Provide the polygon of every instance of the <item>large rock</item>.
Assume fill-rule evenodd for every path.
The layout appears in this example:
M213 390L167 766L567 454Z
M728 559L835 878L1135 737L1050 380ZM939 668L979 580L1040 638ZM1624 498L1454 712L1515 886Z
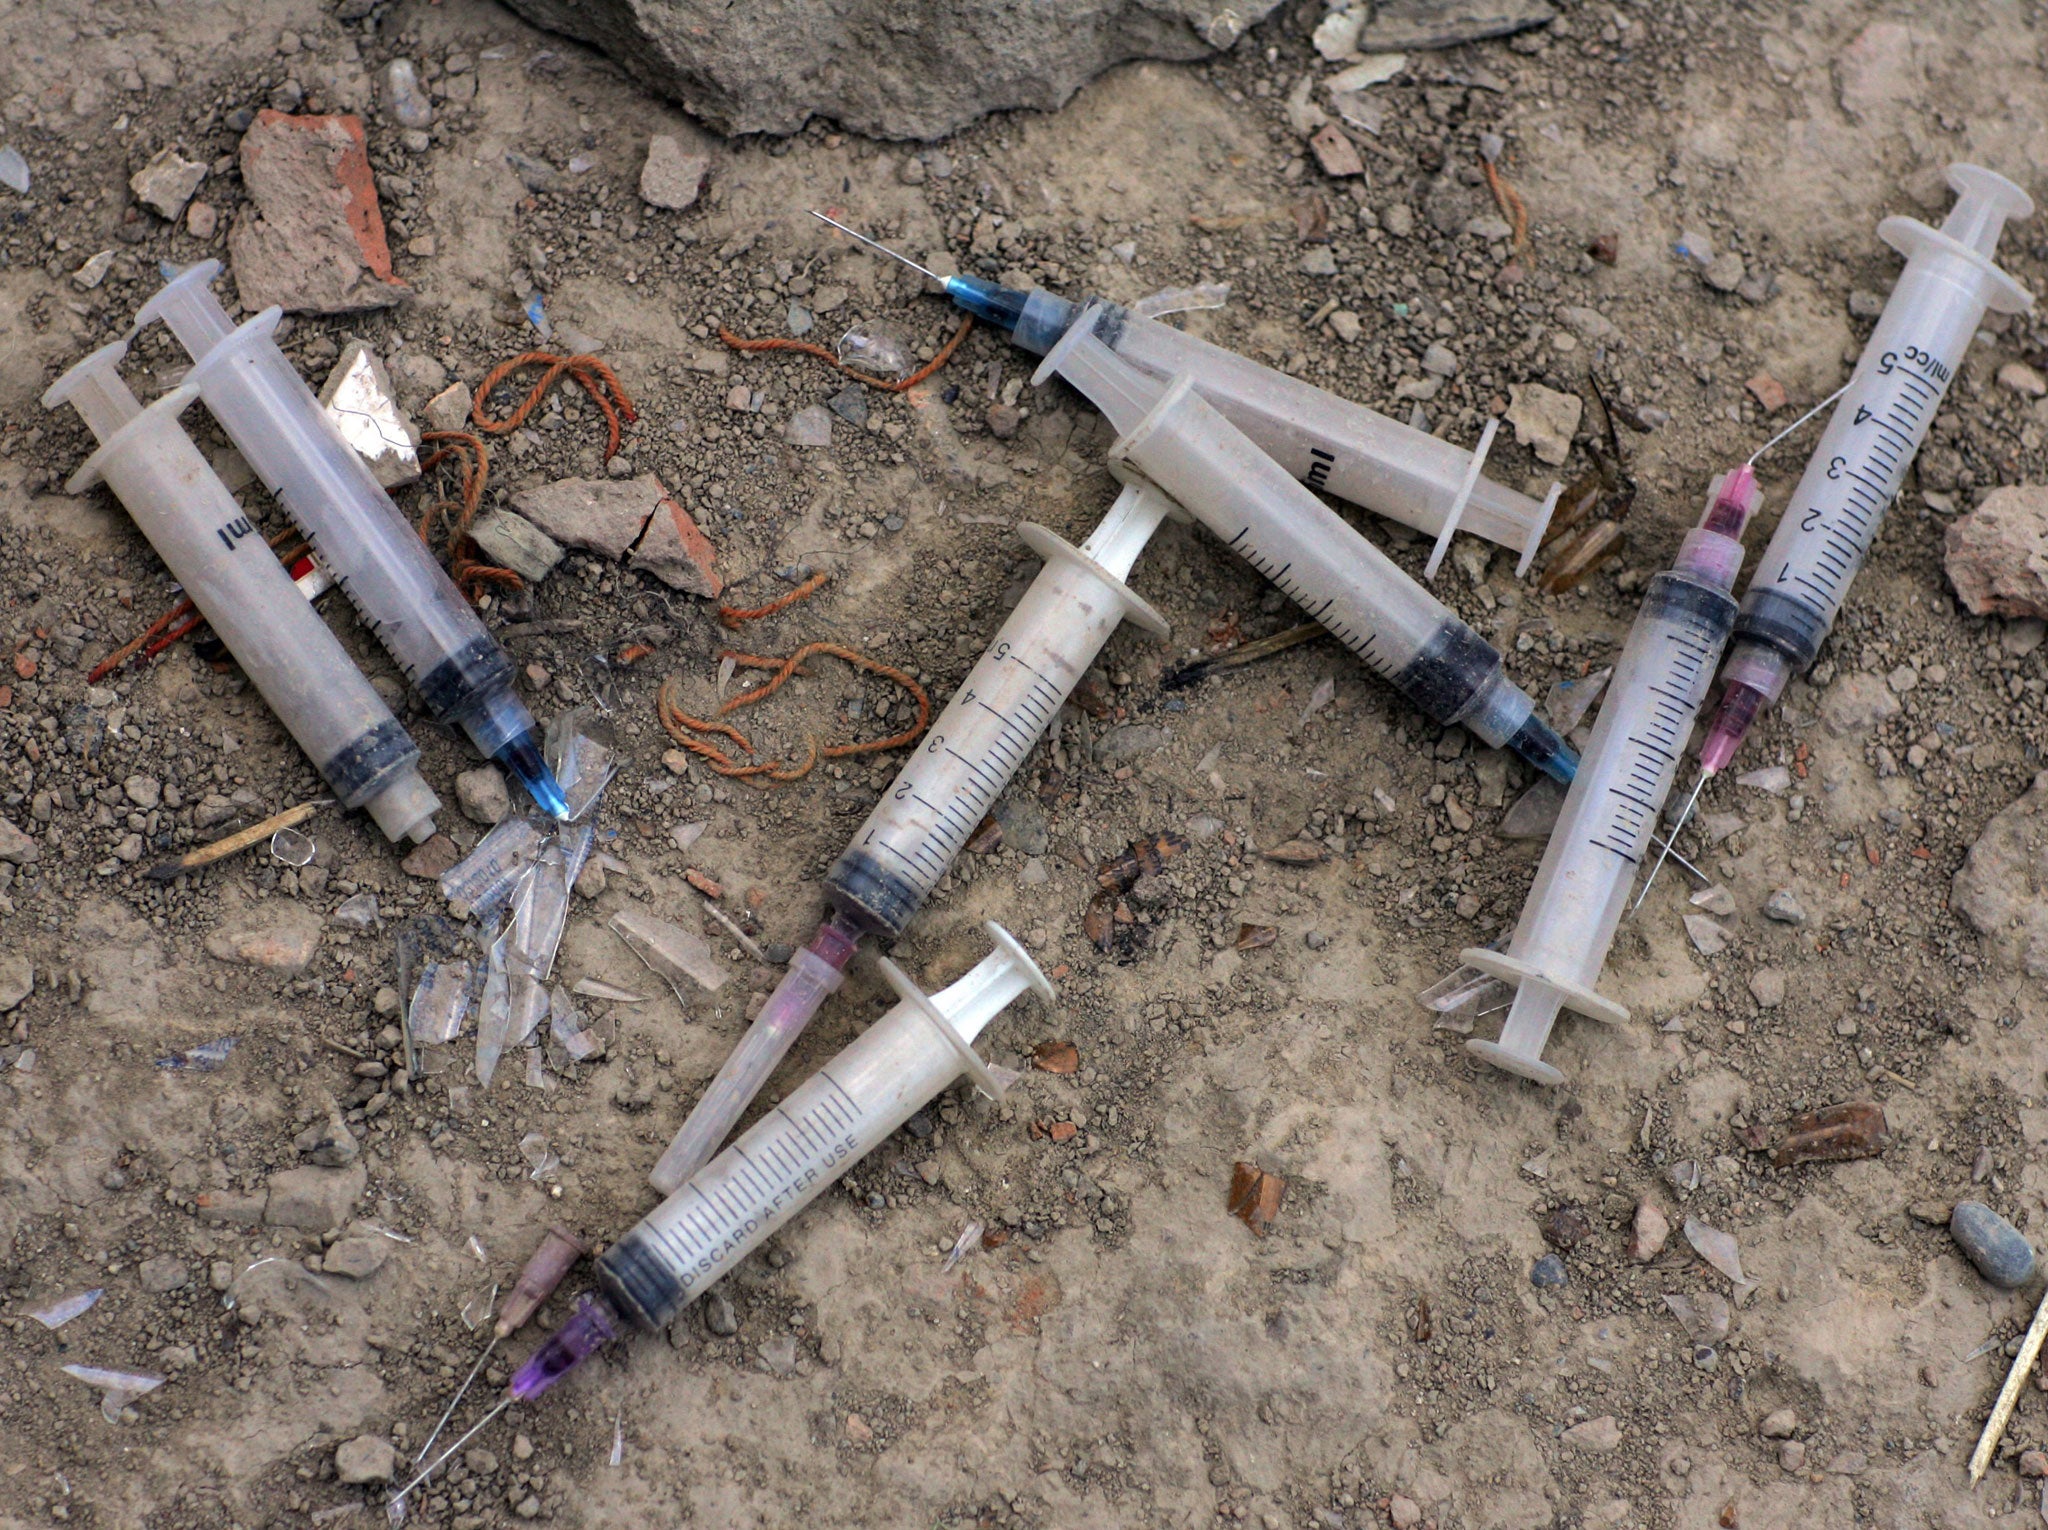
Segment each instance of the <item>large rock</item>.
M1988 494L1973 512L1951 525L1946 533L1945 568L1959 595L1972 614L2027 618L2048 618L2048 486L2023 485L1999 488Z
M1986 940L1996 957L2039 979L2048 980L2048 772L2042 772L2020 798L1990 820L1952 881L1952 904Z
M653 474L643 474L629 480L568 478L520 491L512 500L519 513L556 541L595 552L615 561L630 554L628 567L649 572L674 589L715 598L724 586L715 569L716 552L711 542Z
M239 215L227 239L241 306L253 312L276 303L291 312L338 313L393 306L410 293L394 276L361 122L354 116L289 115L265 109L242 138L238 160L252 205Z
M537 24L599 46L633 74L723 134L795 133L814 115L883 139L938 139L993 111L1021 107L1054 110L1096 74L1137 57L1190 61L1225 47L1276 7L1273 0L1058 0L1024 6L989 0L769 0L735 7L718 0L508 0L513 10Z
M220 926L204 938L207 951L217 959L288 972L303 971L319 949L322 926L320 914L302 905L279 899L246 911Z

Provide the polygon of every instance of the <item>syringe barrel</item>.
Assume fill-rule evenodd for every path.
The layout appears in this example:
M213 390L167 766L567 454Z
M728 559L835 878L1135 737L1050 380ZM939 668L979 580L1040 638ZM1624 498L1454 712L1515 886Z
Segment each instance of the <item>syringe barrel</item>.
M1049 532L1026 523L1019 532L1047 561L954 696L826 877L833 905L865 931L893 939L906 927L1122 620L1128 615L1161 632L1165 624L1123 584L1122 576L1171 505L1148 483L1128 486L1084 549L1072 549Z
M205 284L216 267L210 262L174 280L175 293L161 294L143 309L142 320L162 317L196 361L188 379L257 475L306 535L365 623L392 655L436 721L462 725L513 686L513 663L372 475L367 465L327 420L314 394L274 341L278 310L266 311L223 336L227 318Z
M1104 304L1099 310L1094 332L1127 363L1161 381L1188 374L1203 397L1293 477L1308 485L1436 537L1458 500L1472 457L1471 451L1159 321L1132 315L1120 306ZM1549 517L1548 502L1516 492L1482 475L1477 479L1456 526L1519 553L1540 537ZM1043 354L1081 311L1071 301L1033 292L1013 333L1019 345Z
M103 478L269 706L345 806L367 808L389 839L428 837L439 802L417 774L418 750L182 428L177 416L198 396L190 387L175 390L116 427L72 482L76 489ZM62 403L69 379L55 385L45 402ZM119 380L102 377L102 395ZM100 364L103 353L80 366Z
M1765 547L1743 601L1737 631L1743 644L1768 646L1784 656L1794 674L1809 668L1830 629L1989 306L2010 312L2028 306L2032 299L1988 259L1989 252L1911 219L1888 218L1878 233L1909 257L1769 544ZM1988 194L1973 178L1996 182L2011 194L1994 214L1964 217L1962 232L1981 244L2006 214L2032 210L2023 193L1987 171L1959 165L1951 173L1970 208L1989 207Z
M1637 870L1735 620L1736 604L1722 589L1664 572L1652 578L1604 696L1598 718L1510 942L1508 957L1557 986L1591 990L1605 960Z
M658 1328L826 1189L962 1072L960 1059L916 1006L901 1001L606 1251L597 1264L603 1286L617 1308L642 1328ZM1007 933L989 925L998 949L931 1000L968 1042L1028 986L1050 998L1050 988L1031 960Z
M1504 679L1498 652L1319 499L1202 397L1188 378L1178 378L1142 423L1112 446L1112 458L1126 458L1375 670L1440 723L1465 725L1495 748L1506 745L1529 718L1532 703Z

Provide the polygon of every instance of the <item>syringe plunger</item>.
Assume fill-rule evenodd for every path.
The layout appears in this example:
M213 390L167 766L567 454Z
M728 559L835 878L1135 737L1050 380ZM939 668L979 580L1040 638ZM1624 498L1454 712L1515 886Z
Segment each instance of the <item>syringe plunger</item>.
M602 1285L512 1379L512 1393L523 1400L539 1394L593 1352L630 1329L656 1330L828 1187L964 1071L960 1053L1004 1007L1030 987L1050 1002L1053 990L1031 958L1007 931L988 925L996 949L962 977L921 1004L902 1000L606 1251L597 1264ZM951 1036L935 1034L937 1024L950 1027Z
M1507 1071L1550 1085L1564 1076L1541 1056L1561 1007L1613 1023L1626 1019L1627 1010L1595 989L1660 808L1671 787L1684 746L1734 622L1736 607L1729 593L1741 567L1741 533L1760 500L1752 474L1746 466L1718 481L1700 525L1686 536L1672 570L1653 577L1615 668L1595 728L1505 952L1468 948L1460 961L1518 986L1500 1037L1468 1041L1468 1050Z

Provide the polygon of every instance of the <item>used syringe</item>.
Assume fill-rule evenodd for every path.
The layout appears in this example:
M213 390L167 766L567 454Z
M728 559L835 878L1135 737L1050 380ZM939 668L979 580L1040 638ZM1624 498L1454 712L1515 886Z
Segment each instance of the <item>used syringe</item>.
M1033 378L1038 385L1059 374L1088 397L1120 433L1109 454L1135 466L1427 714L1446 726L1461 725L1493 747L1509 747L1559 782L1570 782L1577 758L1561 737L1535 714L1533 701L1506 678L1499 652L1320 500L1203 398L1185 375L1165 384L1130 367L1100 340L1086 312L1051 348Z
M2032 215L2033 203L2021 189L1989 169L1953 163L1946 174L1959 199L1938 231L1913 218L1891 217L1880 223L1877 233L1908 260L1740 604L1733 648L1723 672L1724 690L1700 753L1703 781L1728 765L1759 712L1777 701L1792 677L1811 666L1929 428L1987 309L2009 313L2029 311L2034 299L1992 261L2005 221Z
M1163 636L1165 621L1123 581L1173 503L1135 473L1125 473L1125 486L1105 518L1078 549L1033 522L1019 524L1018 535L1046 563L979 661L825 878L834 910L790 968L650 1174L654 1186L670 1193L711 1158L774 1068L841 979L841 973L864 935L900 936L1120 622L1127 617Z
M1594 991L1631 887L1737 615L1732 590L1744 557L1740 536L1760 500L1753 475L1746 466L1717 480L1703 521L1685 537L1673 569L1653 577L1608 685L1600 714L1505 953L1480 947L1460 953L1465 966L1518 985L1499 1041L1468 1040L1467 1048L1498 1067L1544 1084L1561 1083L1564 1075L1541 1056L1561 1007L1616 1024L1627 1019L1628 1009Z
M1092 311L1095 335L1129 365L1161 382L1186 374L1203 397L1296 479L1437 538L1426 572L1433 578L1455 530L1467 531L1519 553L1517 575L1525 573L1539 548L1561 491L1556 483L1541 501L1507 488L1481 475L1492 429L1472 452L1168 325L1098 299L1075 301L1039 289L1023 292L969 276L944 277L816 211L813 215L938 283L959 308L1001 330L1021 349L1043 356L1087 308Z
M84 358L47 390L41 401L47 409L70 403L102 444L66 484L75 494L104 479L207 622L343 804L365 809L390 841L431 837L439 801L417 773L419 751L189 438L177 418L199 395L182 386L143 409L117 371L127 345L117 341Z
M876 960L902 999L713 1161L694 1174L596 1261L602 1290L585 1298L575 1313L512 1378L511 1394L522 1400L538 1395L591 1353L633 1328L655 1332L964 1072L991 1095L1003 1088L970 1045L997 1013L1029 987L1051 1003L1053 990L1030 956L1008 933L992 922L985 927L996 949L959 980L928 999L887 957Z
M272 307L236 328L209 288L220 264L209 259L182 272L142 306L135 327L161 318L195 361L188 378L229 437L313 546L359 614L401 668L436 722L463 728L480 751L510 769L540 807L558 818L568 816L562 790L543 759L540 730L514 689L514 664L350 445L328 421L315 396L273 338L282 311Z

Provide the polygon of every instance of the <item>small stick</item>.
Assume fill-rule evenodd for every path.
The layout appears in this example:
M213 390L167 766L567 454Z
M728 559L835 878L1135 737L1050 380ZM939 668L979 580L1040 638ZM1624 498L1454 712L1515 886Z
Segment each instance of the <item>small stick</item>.
M2027 1375L2033 1368L2048 1335L2048 1293L2044 1293L1969 1462L1969 1477L1972 1488L1981 1480L2004 1433Z
M329 1038L322 1038L322 1044L336 1051L361 1061L367 1061L372 1060L368 1054Z
M751 958L764 964L770 964L761 947L747 935L738 924L707 898L703 900L705 909L734 939Z
M1215 674L1257 661L1323 635L1327 629L1317 623L1308 623L1243 644L1221 655L1191 663L1163 677L1160 688L1168 690L1182 689Z
M293 827L307 820L330 799L322 799L287 809L222 839L154 867L148 874L155 881L167 881L233 855L285 828Z

